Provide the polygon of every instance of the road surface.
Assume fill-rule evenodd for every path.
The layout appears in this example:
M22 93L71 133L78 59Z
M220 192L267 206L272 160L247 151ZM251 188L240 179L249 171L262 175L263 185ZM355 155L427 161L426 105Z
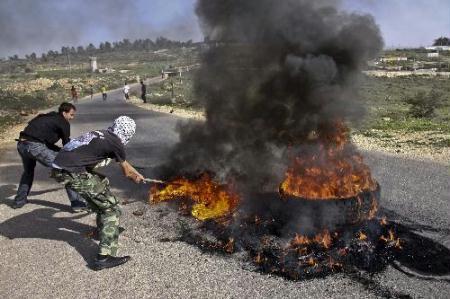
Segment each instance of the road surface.
M104 171L110 175L113 189L123 202L124 213L121 224L126 230L121 234L119 254L132 255L132 260L121 267L95 272L86 267L96 255L96 243L87 235L94 229L95 217L91 214L70 214L64 188L48 178L49 171L41 166L37 166L35 182L29 203L22 209L14 210L10 208L21 172L21 163L14 143L0 150L0 298L106 298L285 298L377 298L381 297L450 298L450 249L449 217L450 213L450 169L448 165L411 161L375 153L365 153L366 159L382 188L382 211L391 220L402 224L414 238L414 248L424 252L423 256L414 256L410 259L395 261L380 272L373 274L334 274L322 279L294 281L256 272L236 254L229 256L202 253L197 247L180 241L167 241L175 238L182 218L173 210L163 205L151 206L146 203L148 185L135 185L123 177L116 164ZM99 99L79 101L76 119L72 122L72 137L89 130L106 128L118 115L129 115L137 121L137 134L129 145L128 156L132 164L142 167L145 175L152 176L152 168L164 162L171 147L178 139L175 128L179 118L138 108L123 101L121 91L110 92L107 102Z

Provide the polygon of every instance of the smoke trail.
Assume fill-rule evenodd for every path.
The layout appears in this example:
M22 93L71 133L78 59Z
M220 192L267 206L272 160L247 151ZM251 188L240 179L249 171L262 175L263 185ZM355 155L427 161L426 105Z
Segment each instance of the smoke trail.
M198 100L206 107L207 119L204 123L190 123L179 128L181 141L173 152L172 168L178 173L195 173L206 170L213 172L222 180L232 177L238 180L242 192L276 188L286 168L286 151L289 146L301 146L311 133L321 128L331 128L334 120L340 119L351 120L362 116L363 110L358 101L353 87L362 66L382 48L380 33L371 16L352 14L338 11L333 1L282 0L199 0L196 9L204 34L210 38L210 47L204 55L202 66L196 78L195 90Z

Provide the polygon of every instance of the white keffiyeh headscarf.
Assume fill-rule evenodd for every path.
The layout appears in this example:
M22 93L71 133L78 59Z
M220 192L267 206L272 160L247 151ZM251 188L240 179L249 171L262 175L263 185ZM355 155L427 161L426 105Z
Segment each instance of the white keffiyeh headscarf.
M117 118L114 121L113 125L108 128L107 130L112 133L116 135L121 141L123 145L126 145L134 135L136 129L136 125L134 120L131 118L127 116L121 116Z

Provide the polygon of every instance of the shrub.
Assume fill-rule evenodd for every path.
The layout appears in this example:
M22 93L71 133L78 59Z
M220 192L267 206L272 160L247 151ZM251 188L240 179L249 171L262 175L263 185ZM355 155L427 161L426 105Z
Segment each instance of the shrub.
M414 117L419 118L431 118L434 114L436 109L442 106L441 98L443 94L433 89L427 93L424 91L420 91L413 96L405 99L405 102L410 105L409 110L409 114Z

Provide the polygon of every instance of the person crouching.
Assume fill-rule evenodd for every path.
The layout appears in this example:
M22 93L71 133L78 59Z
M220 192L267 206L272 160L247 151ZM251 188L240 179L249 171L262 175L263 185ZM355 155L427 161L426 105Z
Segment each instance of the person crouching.
M120 163L124 175L136 183L142 182L144 177L131 166L126 160L126 155L124 147L134 135L136 127L134 120L126 116L119 116L108 129L88 132L70 141L58 154L53 164L53 177L59 182L64 184L77 192L86 200L88 207L96 213L97 227L99 234L99 250L98 255L92 266L92 270L100 270L117 266L125 263L130 260L130 256L116 257L118 247L119 227L119 217L121 213L118 200L111 192L108 179L94 171L94 168L105 165L113 159Z

